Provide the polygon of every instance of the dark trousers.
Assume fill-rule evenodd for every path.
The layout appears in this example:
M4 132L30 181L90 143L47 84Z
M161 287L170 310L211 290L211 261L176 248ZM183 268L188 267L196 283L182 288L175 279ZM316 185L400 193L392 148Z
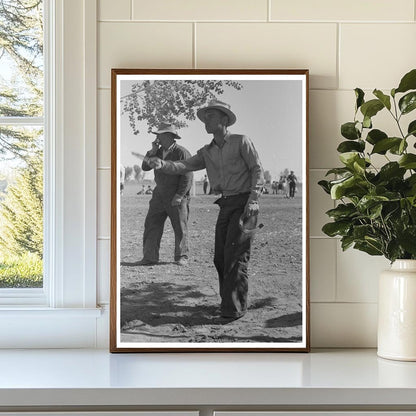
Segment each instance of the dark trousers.
M218 273L221 302L221 315L225 317L239 317L245 314L247 307L248 283L248 277L247 268L250 257L250 250L252 237L242 232L239 225L239 221L248 199L249 194L242 194L240 195L221 198L215 202L220 206L220 210L216 224L215 239L215 246L214 263Z
M189 197L184 197L179 206L171 206L171 200L173 197L163 197L156 192L153 195L149 203L149 209L145 221L145 227L143 237L143 258L150 261L155 262L159 261L159 250L165 222L168 216L170 220L174 231L175 241L174 260L176 261L183 257L188 257L188 231L187 226L189 215Z
M289 195L292 199L295 195L296 185L296 183L294 183L290 182L289 185Z

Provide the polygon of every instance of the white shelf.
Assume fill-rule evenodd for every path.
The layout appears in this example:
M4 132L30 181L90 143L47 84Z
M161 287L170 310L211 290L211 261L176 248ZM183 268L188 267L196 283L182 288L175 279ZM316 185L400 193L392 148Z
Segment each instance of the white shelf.
M0 410L8 408L61 408L67 406L98 406L102 407L133 406L137 408L148 406L193 406L197 408L204 406L269 406L286 408L297 406L335 407L348 406L383 407L406 406L416 410L416 363L389 361L376 357L376 350L317 350L310 353L223 353L111 354L103 350L64 350L0 350Z

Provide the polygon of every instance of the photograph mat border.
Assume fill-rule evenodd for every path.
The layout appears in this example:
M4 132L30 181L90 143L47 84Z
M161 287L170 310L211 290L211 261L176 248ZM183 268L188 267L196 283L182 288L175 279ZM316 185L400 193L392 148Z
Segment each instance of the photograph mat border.
M120 322L121 318L120 267L116 267L116 297L117 307L113 305L116 310L115 328L116 336L114 348L110 338L110 351L115 352L125 352L134 351L147 352L190 350L197 352L212 350L224 352L237 352L261 351L272 352L309 351L309 321L310 317L309 302L309 260L309 239L308 224L309 220L308 195L308 81L309 70L281 70L285 74L273 73L249 74L244 72L235 74L231 73L214 74L214 73L201 74L183 71L183 74L169 74L143 73L139 72L132 74L116 73L126 71L130 72L134 70L113 69L116 85L116 112L115 117L116 133L116 173L120 172L121 125L120 120L121 111L120 98L122 81L147 80L180 80L187 79L252 81L256 80L267 81L301 81L302 107L302 214L302 341L293 343L259 343L255 342L245 343L234 342L210 343L138 342L121 342ZM116 194L116 246L114 264L119 265L121 257L120 248L120 193L116 182L111 184ZM111 325L111 336L113 333L113 325Z

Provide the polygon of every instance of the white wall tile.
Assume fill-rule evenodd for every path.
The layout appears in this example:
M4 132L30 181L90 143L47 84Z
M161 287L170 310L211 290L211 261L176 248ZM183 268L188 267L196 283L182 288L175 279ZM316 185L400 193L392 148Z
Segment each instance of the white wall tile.
M337 302L377 302L378 290L378 278L381 271L389 268L389 261L381 256L371 256L366 253L351 248L343 252L339 243L337 249Z
M97 240L97 280L98 278L97 287L97 292L98 304L108 304L110 300L110 239L104 240Z
M309 168L327 169L342 165L340 161L336 150L339 143L343 140L340 132L341 124L353 120L354 114L355 93L352 91L332 91L314 90L310 92L310 131L309 154Z
M130 20L131 16L131 0L116 0L118 1L110 0L98 0L98 20Z
M340 243L338 239L323 239L310 239L310 295L312 302L335 302L336 284L336 245Z
M376 347L377 343L377 304L353 303L311 303L311 345L313 348L326 347L338 348L342 347L359 348L357 347L365 348Z
M278 24L270 23L266 24L258 23L202 23L197 25L196 41L197 68L261 68L310 69L311 88L335 88L337 83L336 62L337 37L335 24ZM317 45L319 45L319 53L317 53Z
M192 46L193 40L192 33L192 23L119 23L101 22L99 26L99 43L98 47L99 71L98 84L100 88L111 88L111 68L192 68Z
M316 0L312 1L308 0L292 0L289 2L286 0L271 0L271 20L328 20L345 21L345 20L372 21L380 20L387 21L413 21L414 13L414 0L368 0L364 1L360 0Z
M310 237L321 236L325 236L321 229L324 224L330 221L330 218L324 213L328 210L334 208L334 203L330 196L316 183L325 178L325 171L319 170L310 170L309 175L310 212Z
M111 220L110 216L111 210L111 170L109 169L103 170L99 169L97 174L98 204L98 208L97 219L98 223L97 227L98 233L98 237L105 238L110 238L110 224Z
M98 90L98 126L97 163L98 167L101 168L105 167L107 168L111 166L111 90L108 89L104 90Z
M415 67L416 57L416 24L341 24L340 33L340 87L348 89L358 87L373 90L374 88L391 90L391 88L397 87L402 76Z
M193 0L133 0L133 18L136 20L267 20L267 0L215 0L205 1L201 0L197 1Z

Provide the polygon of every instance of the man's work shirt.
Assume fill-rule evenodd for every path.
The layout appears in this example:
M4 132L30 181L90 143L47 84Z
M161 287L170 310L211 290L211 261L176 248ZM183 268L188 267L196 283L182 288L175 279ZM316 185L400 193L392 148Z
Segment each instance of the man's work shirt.
M227 133L224 139L223 147L219 147L214 140L209 144L200 149L195 156L188 159L174 162L163 160L161 171L171 174L183 174L187 172L206 169L210 184L215 193L220 193L225 196L229 196L244 193L251 193L249 201L257 200L263 185L263 170L257 153L252 142L247 136Z
M171 198L175 194L181 197L188 196L190 195L190 191L193 179L193 174L190 172L185 172L179 176L168 175L160 170L156 170L154 171L156 185L155 192L164 196L167 198ZM186 159L191 157L189 151L175 142L166 152L161 148L158 149L155 156L164 159L174 161ZM152 168L147 164L148 156L147 154L142 163L142 167L143 171L148 171Z

